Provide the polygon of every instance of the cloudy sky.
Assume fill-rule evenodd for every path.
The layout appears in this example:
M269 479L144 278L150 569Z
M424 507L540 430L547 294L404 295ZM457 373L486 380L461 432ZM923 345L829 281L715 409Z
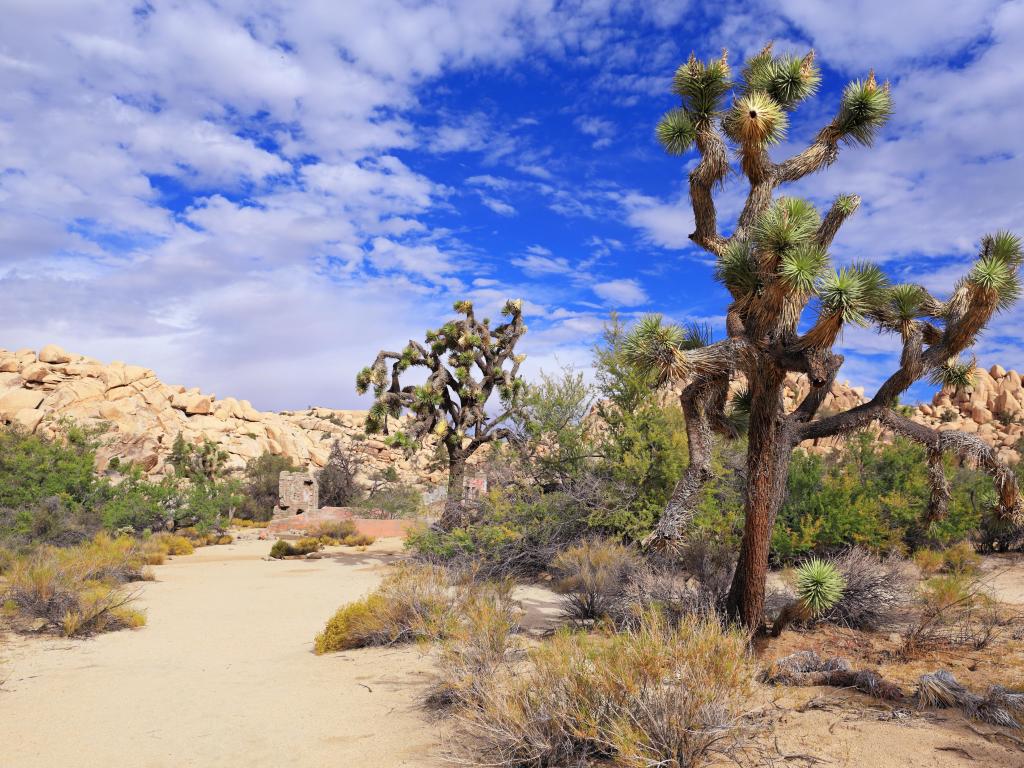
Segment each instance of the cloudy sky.
M529 371L589 363L589 349L611 310L631 316L658 310L680 321L705 320L721 335L726 293L712 282L709 259L686 240L692 226L684 182L695 157L668 158L654 142L653 124L676 101L667 91L673 70L692 50L709 57L725 46L736 63L772 38L778 51L816 49L825 74L824 90L798 113L777 159L796 151L832 115L843 84L873 68L892 82L897 113L873 149L845 150L838 164L792 189L824 205L839 192L858 193L865 203L834 244L836 261L873 258L896 279L916 279L943 293L970 262L980 235L1003 227L1024 232L1024 66L1024 2L965 0L721 2L575 0L452 0L434 3L391 0L220 0L216 2L4 0L0 47L0 348L36 347L51 342L105 360L118 359L153 367L164 380L245 398L266 409L357 405L353 375L381 347L394 348L444 319L454 298L468 297L492 312L508 296L527 300ZM840 377L871 388L893 368L893 341L854 329L842 341L848 361ZM1024 369L1024 307L1001 316L977 347L981 362ZM744 192L738 180L721 195L723 213L735 216Z

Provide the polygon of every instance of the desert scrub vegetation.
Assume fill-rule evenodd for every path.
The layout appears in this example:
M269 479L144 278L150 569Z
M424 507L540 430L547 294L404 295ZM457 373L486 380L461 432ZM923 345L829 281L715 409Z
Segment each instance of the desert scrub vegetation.
M581 623L607 617L622 594L624 586L641 568L641 558L635 551L619 543L603 539L590 539L557 554L550 563L549 570L554 578L553 588L563 595L563 614L574 622Z
M123 586L129 582L147 578L145 553L135 540L125 537L113 538L100 533L93 540L77 546L65 548L42 546L29 553L14 558L4 576L4 587L0 597L16 627L49 630L69 637L140 626L145 623L145 616L132 606L136 594Z
M470 574L459 574L435 565L416 563L402 563L386 576L378 588L362 599L341 607L315 639L314 647L317 654L360 647L388 645L417 641L438 641L451 637L459 627L466 613L479 602L490 601L508 611L513 611L510 581L483 581Z
M319 551L323 545L319 539L312 537L304 537L293 543L284 539L277 540L272 546L270 552L270 557L280 559L285 557L304 556Z
M318 539L325 546L334 546L338 545L349 546L367 546L375 542L375 537L359 532L355 523L349 519L341 521L326 521L322 522L308 532L310 537Z
M656 609L643 614L635 627L619 632L589 634L564 630L529 651L526 661L513 670L487 676L472 701L458 713L468 738L455 747L468 763L512 768L581 765L602 761L633 768L656 766L695 766L738 750L749 730L748 700L753 688L755 665L748 652L747 635L736 629L724 629L718 621L691 615L674 626Z

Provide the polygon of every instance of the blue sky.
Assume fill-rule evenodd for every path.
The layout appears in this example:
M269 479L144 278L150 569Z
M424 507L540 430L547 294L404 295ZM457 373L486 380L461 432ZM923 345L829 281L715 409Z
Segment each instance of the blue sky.
M166 380L251 399L260 408L357 407L353 375L381 347L395 348L445 318L455 298L468 297L492 313L508 296L527 299L529 372L590 362L590 348L612 309L628 318L657 310L681 321L707 320L720 336L727 294L712 281L709 257L687 242L692 223L684 180L696 157L668 158L653 140L654 123L675 101L667 90L673 70L692 50L707 58L726 46L737 64L771 38L781 52L815 49L826 76L821 93L798 112L777 158L796 152L831 115L843 84L872 68L892 82L896 114L873 149L845 150L834 167L789 189L824 206L839 192L858 193L865 203L832 248L837 263L866 258L880 262L894 279L921 281L941 295L966 270L981 234L1001 228L1024 231L1024 172L1019 134L1024 121L1024 3L969 0L821 2L555 2L548 0L424 3L389 0L330 2L76 2L8 0L0 36L0 347L17 348L55 342L80 353L148 365ZM872 389L894 368L894 340L853 328L843 337L844 378ZM977 347L980 362L1024 369L1020 307L997 318ZM737 213L745 191L737 179L719 197L723 221Z

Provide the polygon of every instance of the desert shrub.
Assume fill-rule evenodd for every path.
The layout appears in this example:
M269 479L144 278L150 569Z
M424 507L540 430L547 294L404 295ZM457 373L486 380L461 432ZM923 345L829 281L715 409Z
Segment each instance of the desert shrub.
M0 510L30 507L46 499L61 498L68 508L89 507L100 494L100 482L94 473L95 447L95 435L68 422L59 438L51 440L38 435L27 434L14 428L0 426Z
M776 520L772 541L773 559L776 563L791 563L808 554L832 555L855 544L880 553L918 549L923 547L942 548L966 539L984 523L984 512L992 493L982 472L947 464L953 493L946 517L929 521L926 511L930 494L925 448L900 438L891 444L877 445L869 434L850 437L840 455L826 458L797 452L791 463L787 486L787 499Z
M701 582L694 583L686 574L669 567L657 567L646 563L631 572L611 604L607 616L617 628L635 627L650 610L658 610L670 624L675 625L694 616L717 617L722 604L720 596L706 589Z
M232 524L241 528L265 528L269 524L269 520L258 520L236 517L232 519Z
M377 482L365 498L355 499L353 506L371 510L380 510L382 519L416 519L423 516L426 511L421 492L414 487L391 480Z
M278 559L291 556L304 556L320 550L322 546L321 541L316 538L310 537L304 537L293 543L284 539L277 540L272 546L270 552L270 557Z
M990 643L1000 624L1000 610L986 583L978 577L963 573L951 573L932 577L922 584L916 597L912 619L903 630L899 656L909 658L924 651L943 646L968 645L980 648Z
M966 575L976 573L981 563L981 559L968 542L961 542L946 549L943 553L943 570L950 573Z
M219 534L213 543L216 545L225 545L233 543L234 539L230 534Z
M315 526L309 529L308 534L314 538L327 538L337 540L342 540L349 536L355 535L358 531L356 524L350 520L342 520L338 521L322 521Z
M633 550L621 544L606 539L590 539L557 554L551 562L549 569L555 578L554 588L562 594L562 608L564 615L576 622L592 621L609 615L613 605L619 599L626 581L640 568L641 560Z
M186 495L171 477L154 483L148 480L139 469L132 468L117 485L110 488L99 511L100 517L105 528L114 530L130 528L135 531L158 530L169 520L177 520L186 504Z
M164 532L160 532L152 535L144 540L144 546L148 551L161 552L165 555L188 555L194 552L193 542L186 536Z
M265 452L260 456L249 461L246 466L243 487L244 498L237 514L240 518L263 522L269 520L273 514L273 508L279 503L279 479L281 471L298 471L299 467L295 465L286 457ZM239 520L234 521L241 524Z
M345 537L340 542L342 545L356 547L372 545L376 540L374 536L363 533L356 533Z
M343 507L351 505L361 496L362 492L357 480L360 463L355 454L346 450L338 439L332 445L327 463L316 475L321 506Z
M679 566L699 582L701 591L717 605L723 605L732 581L738 555L738 544L729 538L718 538L700 534L691 536L681 544L673 555L671 562Z
M134 541L126 538L114 539L101 534L93 541L81 546L62 549L45 546L14 560L5 577L6 586L0 600L11 607L17 619L26 622L42 620L44 627L68 636L82 635L141 625L145 617L131 607L135 594L122 588L125 582L143 577L144 557Z
M420 564L402 564L386 577L378 588L366 597L342 607L328 622L324 630L315 637L314 647L317 654L366 646L389 645L417 640L437 640L448 636L458 620L460 601L455 593L455 586L446 570L436 566Z
M566 766L605 760L624 766L694 766L735 749L745 733L744 715L755 672L744 633L723 628L717 621L692 616L673 628L658 611L647 612L635 627L619 633L593 635L562 631L530 652L527 666L514 675L492 675L481 689L477 704L461 713L471 739L466 747L475 750L471 759L492 766Z
M502 581L472 588L463 600L461 618L444 640L441 648L438 679L429 691L426 702L430 707L443 709L475 705L481 701L483 691L516 648L515 640L522 614L521 608L511 599L512 581Z
M857 629L873 630L883 628L902 618L913 595L915 582L905 560L897 557L891 557L884 560L862 548L854 547L835 560L836 568L845 585L837 603L822 615L823 620Z
M587 520L587 511L579 506L569 494L563 492L540 494L530 490L504 489L490 492L482 502L481 523L444 532L424 527L411 533L405 544L421 561L443 563L461 570L471 570L484 580L507 577L532 578L543 572L557 552L578 542L591 533Z
M923 575L929 576L933 575L941 570L945 563L945 558L942 552L927 548L916 551L913 555L913 562L919 569Z

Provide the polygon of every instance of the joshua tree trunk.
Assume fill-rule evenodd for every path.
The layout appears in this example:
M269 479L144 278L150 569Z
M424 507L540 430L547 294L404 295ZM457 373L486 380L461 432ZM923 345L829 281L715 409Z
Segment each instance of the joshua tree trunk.
M466 467L466 456L460 451L449 448L449 474L445 507L439 525L444 531L449 531L465 522L464 491L464 486Z
M762 620L765 596L765 585L772 532L775 520L784 500L791 448L784 433L786 425L782 405L782 384L784 373L778 370L769 377L751 377L751 403L745 508L745 524L739 557L727 604L730 613L748 627L757 627Z
M774 193L779 186L796 182L833 164L843 145L869 145L893 110L888 84L879 85L872 73L845 86L837 112L803 151L775 163L767 150L784 139L791 111L816 92L822 76L811 51L802 58L774 55L770 45L749 60L735 81L724 50L721 59L703 62L693 56L674 73L673 90L682 102L663 116L655 132L669 155L684 156L694 147L701 158L688 177L695 227L690 239L716 257L716 276L733 298L726 312L727 339L698 348L681 328L663 324L660 316L644 318L626 340L628 357L637 366L657 373L656 382L681 384L691 462L647 543L684 539L703 486L711 476L711 433L735 433L733 416L749 408L745 525L738 565L728 598L728 609L752 630L762 627L766 575L773 524L784 499L791 452L803 441L843 436L876 423L927 447L931 518L941 517L948 507L949 489L940 455L953 454L991 474L998 494L994 514L1014 525L1024 525L1024 507L1013 472L1001 461L997 451L975 435L952 431L940 432L907 419L894 410L899 397L921 378L960 388L971 384L973 362L958 359L997 312L1008 308L1024 289L1018 274L1024 262L1021 239L1008 231L984 236L976 263L943 302L915 283L891 284L879 267L861 263L835 270L828 251L844 222L858 210L859 196L840 194L824 214L810 201ZM844 360L831 351L844 326L870 326L903 339L899 367L868 402L841 413L816 417ZM713 193L730 174L733 155L750 186L746 201L729 237L720 234ZM783 408L782 386L787 373L807 375L811 390L792 413ZM746 374L750 394L727 404L730 378L738 371ZM817 316L807 324L803 314L813 306Z

